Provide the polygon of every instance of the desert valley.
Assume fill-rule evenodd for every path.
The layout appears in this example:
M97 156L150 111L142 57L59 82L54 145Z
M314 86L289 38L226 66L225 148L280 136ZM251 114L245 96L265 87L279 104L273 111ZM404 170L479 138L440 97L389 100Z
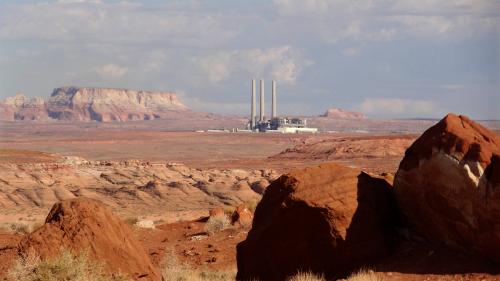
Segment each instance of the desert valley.
M82 271L91 271L95 262L101 270L90 280L361 280L500 280L500 121L474 121L463 115L447 114L442 120L420 119L370 119L356 112L330 109L325 113L307 117L309 125L320 129L316 134L254 133L235 129L246 127L247 117L197 112L182 103L174 93L135 91L121 89L62 87L54 90L49 99L13 96L0 103L0 280L41 280L58 260L62 264L88 264Z

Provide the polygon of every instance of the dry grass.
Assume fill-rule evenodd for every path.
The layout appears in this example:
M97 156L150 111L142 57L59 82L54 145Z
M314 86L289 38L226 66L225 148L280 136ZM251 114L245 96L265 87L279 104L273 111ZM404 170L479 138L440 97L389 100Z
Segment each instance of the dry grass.
M261 201L256 199L255 200L247 201L245 204L248 209L253 213L255 213L256 208L258 204Z
M86 254L74 255L68 251L64 251L57 257L52 259L42 260L32 249L28 254L18 259L13 267L8 271L8 280L17 281L57 281L61 280L82 281L129 281L132 280L120 274L111 277L104 273L102 264L90 261Z
M196 269L194 269L187 265L180 263L177 258L173 252L166 256L162 265L162 276L164 281L234 281L236 276L236 270L219 271Z
M135 225L139 220L139 218L137 217L128 217L124 219L125 222L131 226L135 226Z
M350 275L347 280L350 281L383 281L383 279L377 276L374 271L365 269L362 269Z
M299 272L299 273L292 277L287 280L290 281L325 281L324 277L320 275L320 276L310 272Z
M231 224L230 220L227 215L222 215L220 216L210 217L206 223L205 226L205 230L209 235L213 235L213 234L228 228Z
M362 269L352 274L346 279L342 279L342 280L349 281L383 281L383 279L382 279L376 275L374 271L365 269ZM288 279L288 281L324 281L326 280L323 276L314 274L315 273L307 272L299 272L298 274Z
M29 223L21 222L15 222L7 224L1 226L2 230L9 233L24 234L29 234L43 225L41 222L33 222Z

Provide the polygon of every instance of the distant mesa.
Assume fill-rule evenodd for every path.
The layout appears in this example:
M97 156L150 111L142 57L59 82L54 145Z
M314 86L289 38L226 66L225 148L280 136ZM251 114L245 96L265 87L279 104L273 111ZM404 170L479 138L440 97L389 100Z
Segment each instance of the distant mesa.
M54 89L47 102L41 97L28 98L22 94L6 98L0 105L0 119L8 121L26 120L41 121L59 120L70 121L97 121L101 122L143 120L147 120L167 118L177 113L187 113L191 111L179 101L176 94L172 92L142 91L124 89L75 87L62 87Z
M334 108L330 108L323 114L319 116L322 117L333 118L340 119L363 119L367 118L363 114L359 112L349 111L342 109L332 107Z

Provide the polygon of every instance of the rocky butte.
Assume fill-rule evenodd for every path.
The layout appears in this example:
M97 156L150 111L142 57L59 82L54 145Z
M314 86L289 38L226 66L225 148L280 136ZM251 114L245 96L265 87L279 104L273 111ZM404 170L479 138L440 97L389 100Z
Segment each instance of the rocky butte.
M30 99L21 94L11 97L0 103L0 119L9 121L24 120L33 120L42 121L49 120L80 121L97 121L102 122L162 119L176 114L191 111L180 102L176 94L172 92L140 91L124 89L80 87L62 87L54 89L48 101L38 98Z

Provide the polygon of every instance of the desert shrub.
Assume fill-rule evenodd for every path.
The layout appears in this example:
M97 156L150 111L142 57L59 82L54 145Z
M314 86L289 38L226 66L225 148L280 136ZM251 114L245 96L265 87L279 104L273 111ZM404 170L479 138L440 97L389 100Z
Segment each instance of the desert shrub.
M255 199L250 201L249 201L245 203L246 207L253 213L255 212L257 206L260 201L260 200Z
M10 224L10 230L15 233L22 234L27 234L31 233L32 229L30 225L25 223L24 223L15 222Z
M129 217L124 220L127 224L128 224L132 226L136 226L134 225L140 220L136 217Z
M230 221L227 215L220 215L222 216L218 216L210 217L207 221L205 225L205 230L209 235L213 235L215 233L223 230L229 227L230 225Z
M317 275L313 273L309 272L300 272L288 279L288 281L325 281L324 277L320 275Z
M223 207L224 213L228 216L230 217L232 215L236 208L234 206L226 205L224 206Z
M162 265L162 276L164 281L234 281L236 276L236 270L219 271L209 270L204 270L194 269L187 265L180 263L173 251L164 258Z
M88 260L87 255L83 253L79 255L74 255L70 252L65 250L58 256L52 259L41 260L39 256L31 249L26 255L18 259L12 268L8 271L8 279L14 281L57 281L61 280L82 281L125 281L132 280L121 274L111 277L104 273L102 264Z
M350 275L347 279L349 281L382 281L382 279L377 276L374 271L365 269L362 269Z

